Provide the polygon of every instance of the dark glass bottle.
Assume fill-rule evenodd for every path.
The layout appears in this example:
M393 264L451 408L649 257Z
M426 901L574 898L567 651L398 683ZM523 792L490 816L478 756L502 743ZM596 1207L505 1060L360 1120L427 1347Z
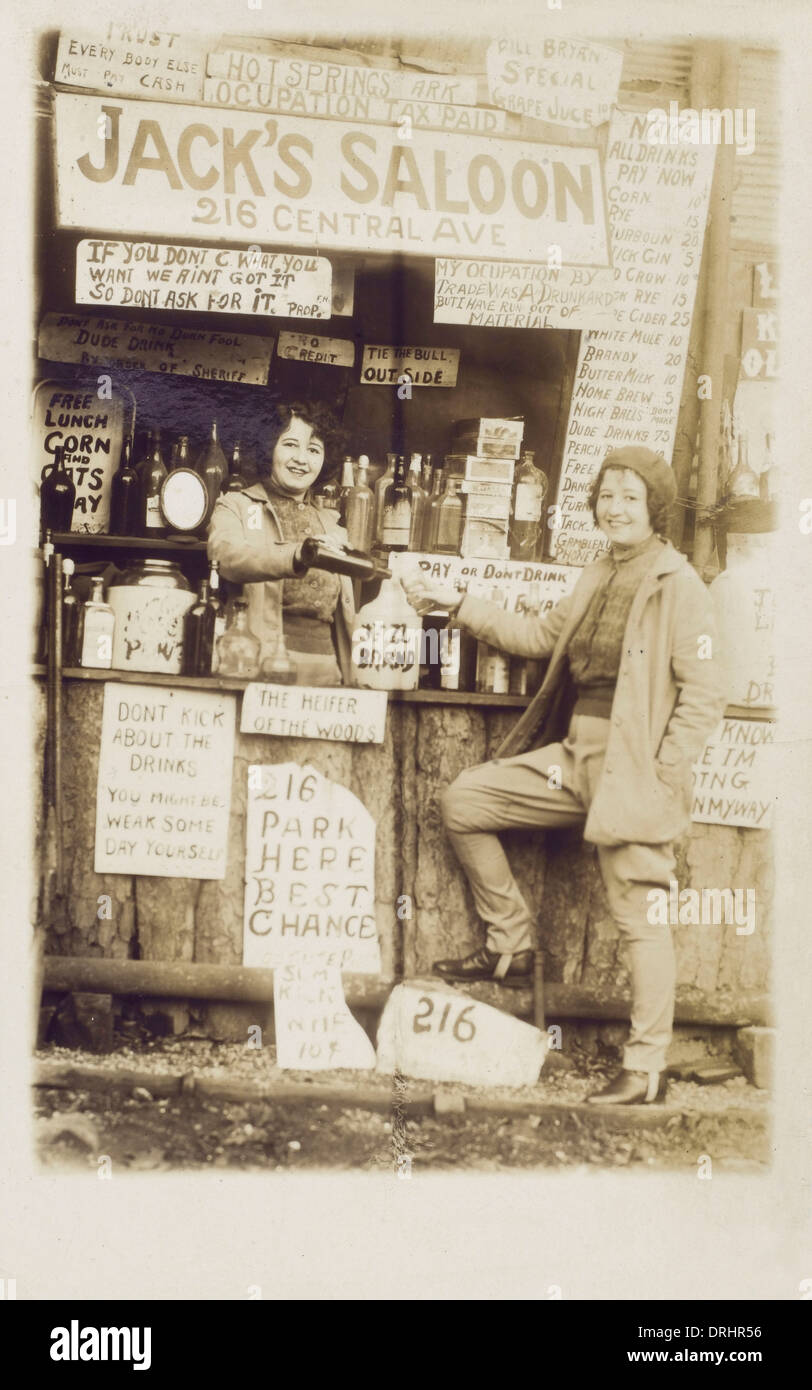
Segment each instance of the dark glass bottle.
M246 488L247 482L242 472L239 440L234 445L227 478L223 490L224 492L242 491Z
M74 561L69 557L63 559L62 570L64 581L64 588L62 600L62 667L75 667L79 665L79 639L81 627L82 604L71 586L75 568Z
M210 593L208 579L200 580L197 600L184 618L182 657L182 674L192 676L207 675L211 673L215 615L209 604Z
M161 452L160 441L160 431L156 429L153 433L151 446L148 456L139 467L141 490L140 525L142 534L152 539L165 537L167 529L160 505L160 496L161 488L167 476L167 472Z
M388 550L401 551L408 550L412 526L413 504L412 489L406 480L405 456L399 455L396 460L393 478L388 484L383 495L380 538L383 547Z
M64 447L58 444L54 450L54 463L45 466L42 475L40 494L41 520L42 531L50 530L55 533L71 532L75 492L75 487L70 473L64 463Z
M115 536L130 536L139 534L141 491L139 475L131 460L132 441L128 437L124 442L119 467L112 480L111 491L109 533Z
M214 419L206 446L197 460L196 469L205 482L209 498L208 520L213 510L218 497L228 476L228 464L218 439L217 423Z
M171 456L169 467L169 472L179 468L191 468L192 466L190 455L189 442L189 437L184 435L179 437L173 446Z

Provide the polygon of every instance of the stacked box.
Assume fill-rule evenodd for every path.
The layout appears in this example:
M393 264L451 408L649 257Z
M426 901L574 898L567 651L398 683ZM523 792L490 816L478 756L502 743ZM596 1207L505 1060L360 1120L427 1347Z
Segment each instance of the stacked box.
M461 486L461 491L464 495L466 508L465 515L467 520L486 519L508 521L511 513L512 486L508 484L464 480Z
M486 558L503 560L508 559L510 550L507 519L477 518L470 519L466 517L463 530L460 553L463 558Z
M520 458L524 429L524 419L520 417L500 418L478 417L473 419L458 421L454 424L452 448L454 452L471 454L494 459L516 459Z
M515 459L496 459L470 454L447 454L444 461L445 471L453 476L461 477L467 480L491 483L512 484L515 470Z

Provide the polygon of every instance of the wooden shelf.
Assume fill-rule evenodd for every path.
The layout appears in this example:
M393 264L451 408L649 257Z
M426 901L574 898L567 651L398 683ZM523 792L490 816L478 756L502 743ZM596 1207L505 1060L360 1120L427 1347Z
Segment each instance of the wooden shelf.
M207 542L196 537L187 541L177 538L122 537L108 535L72 533L52 533L52 542L57 549L93 549L122 551L143 551L182 556L206 553Z

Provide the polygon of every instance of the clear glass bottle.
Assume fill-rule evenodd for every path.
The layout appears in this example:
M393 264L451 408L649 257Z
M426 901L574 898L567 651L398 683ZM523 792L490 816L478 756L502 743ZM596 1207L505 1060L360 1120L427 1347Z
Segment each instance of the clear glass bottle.
M431 491L429 496L425 515L422 547L424 551L433 553L435 550L439 516L439 509L444 492L443 487L444 477L442 469L438 468L433 474Z
M212 675L218 671L219 654L217 645L226 628L226 612L220 591L220 583L219 562L213 560L210 567L209 582L209 606L214 613L213 628L211 669Z
M79 656L82 615L82 604L71 586L76 566L70 557L65 557L62 564L64 587L62 603L62 667L75 667L79 665Z
M167 529L160 504L160 493L167 474L160 447L160 430L154 429L148 456L139 467L141 487L141 501L140 518L141 534L152 539L165 537Z
M436 528L434 533L432 549L435 553L459 555L460 551L464 519L464 507L462 498L459 494L461 479L455 476L447 476L445 490L438 501L436 511Z
M245 599L235 599L231 607L231 614L225 631L218 641L218 674L252 680L258 676L260 665L260 642L248 625L248 605Z
M368 473L369 461L366 455L361 455L359 459L357 479L345 502L345 527L347 531L349 547L367 554L371 551L374 541L374 494L368 483Z
M93 577L91 596L83 606L81 632L81 650L79 663L82 667L108 669L112 667L113 644L115 621L113 609L104 599L104 581L102 577Z
M209 498L208 513L204 522L208 522L218 497L228 477L228 463L219 442L216 418L212 423L208 440L196 463L196 470L204 480Z
M759 482L758 476L749 464L748 436L743 430L738 437L737 464L730 476L728 483L728 496L731 500L742 499L758 499L760 495Z
M407 482L412 489L412 519L409 540L409 550L413 552L421 551L425 519L429 498L421 483L421 455L417 453L412 453L410 460Z
M386 489L394 477L397 454L387 452L385 469L374 484L375 506L374 534L376 541L380 541L383 510L383 500Z
M285 642L283 630L280 625L273 651L262 660L261 669L261 680L274 684L295 684L297 680L297 668L291 660Z
M380 540L383 547L388 550L399 551L408 551L412 525L413 505L411 486L406 481L405 457L401 455L396 458L394 475L384 491L381 521Z
M41 529L43 533L47 530L57 533L66 533L71 531L75 494L75 487L70 473L64 463L65 450L61 444L54 448L53 463L45 466L42 472L40 495Z
M543 508L547 490L547 479L545 474L535 466L533 451L524 450L516 475L516 485L512 521L510 531L510 559L535 561L541 558L544 543Z
M125 438L123 445L119 466L112 479L111 492L109 533L114 536L134 536L139 534L141 485L138 473L131 460L131 439Z
M348 499L355 485L355 475L354 462L351 455L345 455L342 464L341 482L338 491L338 507L340 523L346 527L346 511Z

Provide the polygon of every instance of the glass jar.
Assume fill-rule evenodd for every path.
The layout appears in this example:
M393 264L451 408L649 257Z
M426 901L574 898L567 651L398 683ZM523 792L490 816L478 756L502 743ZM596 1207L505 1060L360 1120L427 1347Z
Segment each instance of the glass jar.
M231 605L226 628L217 642L218 675L254 680L259 675L261 643L248 626L248 602L244 599L234 599Z
M147 558L133 563L109 585L107 600L115 616L113 643L113 668L172 674L181 674L182 665L183 629L185 615L195 602L195 594L177 564L171 560Z

